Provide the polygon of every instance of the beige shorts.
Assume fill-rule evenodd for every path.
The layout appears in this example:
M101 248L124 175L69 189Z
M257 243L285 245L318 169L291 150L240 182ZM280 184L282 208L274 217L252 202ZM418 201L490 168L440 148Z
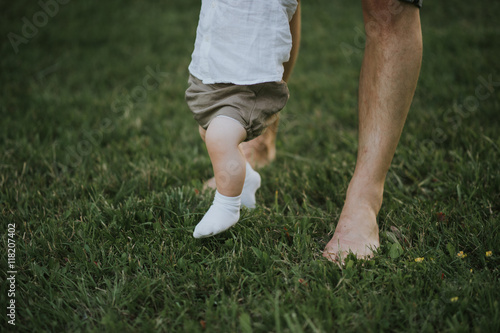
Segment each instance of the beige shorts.
M247 133L246 142L260 135L268 125L272 124L278 117L278 113L286 105L289 95L287 84L284 82L268 82L251 85L237 85L228 83L214 84L204 84L197 78L190 75L188 82L189 85L185 95L186 101L193 114L194 118L202 128L207 129L211 121L218 116L227 116L239 122L245 129Z

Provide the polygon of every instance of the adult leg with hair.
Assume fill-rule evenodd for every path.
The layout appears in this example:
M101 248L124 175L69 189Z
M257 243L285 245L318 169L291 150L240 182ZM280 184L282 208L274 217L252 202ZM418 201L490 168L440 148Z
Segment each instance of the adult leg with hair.
M422 55L422 40L419 11L415 6L395 0L389 1L364 0L362 4L365 27L367 36L364 57L360 75L359 94L359 138L357 160L354 174L349 184L343 209L332 238L324 249L323 256L334 262L341 262L349 252L355 253L359 258L368 258L373 256L373 251L379 247L379 230L376 219L382 203L385 179L396 149L413 97L419 75Z

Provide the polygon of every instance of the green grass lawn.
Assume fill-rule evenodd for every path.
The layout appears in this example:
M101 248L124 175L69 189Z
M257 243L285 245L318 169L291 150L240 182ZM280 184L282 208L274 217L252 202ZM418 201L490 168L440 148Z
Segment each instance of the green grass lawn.
M320 256L336 225L354 166L357 146L357 87L363 47L361 3L340 1L303 1L303 32L300 56L289 85L292 97L283 113L276 161L260 170L263 180L256 211L243 211L240 223L220 236L201 240L192 238L192 230L212 202L212 194L201 192L203 181L212 176L210 160L183 97L201 1L120 1L71 1L59 7L52 17L40 15L41 7L34 1L2 2L0 77L0 201L2 233L1 283L2 328L27 332L76 332L80 331L139 332L358 332L377 331L412 332L500 332L500 136L499 2L453 2L426 1L422 13L424 53L421 75L412 108L386 183L385 201L379 216L382 246L374 259L366 263L350 257L342 269ZM8 296L7 267L8 224L15 224L15 297ZM16 303L16 326L9 325L5 310L12 298ZM8 37L11 31L19 37L14 48ZM23 26L35 19L35 30Z

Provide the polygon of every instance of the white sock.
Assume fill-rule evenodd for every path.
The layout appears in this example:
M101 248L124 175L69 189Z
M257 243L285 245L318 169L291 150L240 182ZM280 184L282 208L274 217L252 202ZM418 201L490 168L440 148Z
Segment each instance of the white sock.
M197 225L193 233L193 237L198 238L203 238L213 236L226 230L238 222L240 216L241 196L231 197L225 196L221 194L216 190L214 201L209 209L202 219Z
M259 174L252 168L248 162L246 164L246 174L243 188L241 196L241 205L250 209L254 209L256 205L256 201L255 194L258 188L260 188L261 182L261 178Z

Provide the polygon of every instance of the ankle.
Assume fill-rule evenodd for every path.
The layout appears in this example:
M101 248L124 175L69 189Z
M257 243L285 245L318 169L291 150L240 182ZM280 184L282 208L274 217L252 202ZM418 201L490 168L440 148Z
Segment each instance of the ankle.
M228 196L221 194L217 189L216 191L213 203L215 205L217 205L234 208L239 210L241 203L241 195L233 196Z
M353 177L348 187L346 198L346 202L350 201L355 202L359 205L367 206L371 210L377 215L381 207L383 199L384 185L383 183L372 182L370 181L357 179Z

